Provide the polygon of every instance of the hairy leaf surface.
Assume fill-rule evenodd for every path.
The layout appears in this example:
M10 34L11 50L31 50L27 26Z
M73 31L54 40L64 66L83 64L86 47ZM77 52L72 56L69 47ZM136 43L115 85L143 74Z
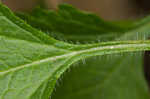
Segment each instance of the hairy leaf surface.
M145 23L145 25L120 37L120 39L126 39L126 37L131 40L137 31L142 32L146 32L139 34L139 40L129 41L122 41L104 42L96 44L78 45L71 44L56 40L42 32L33 28L17 17L6 7L0 4L0 87L0 99L49 99L56 83L58 79L66 70L71 65L79 60L89 57L93 56L110 54L126 52L137 51L150 50L150 41L142 40L143 37L147 37L149 33L148 33L150 25ZM113 79L111 84L104 82L103 88L96 87L104 93L98 95L99 91L95 91L87 84L83 87L89 87L89 91L87 95L85 94L79 94L83 92L77 89L78 93L75 95L72 93L67 94L68 92L69 90L62 92L62 95L58 95L53 99L68 99L72 98L74 99L78 97L79 99L88 98L98 99L99 98L111 99L116 98L120 99L122 96L122 99L126 97L138 99L149 99L148 90L141 72L141 57L137 57L137 59L131 61L133 63L126 67L121 65L128 61L122 61L120 66L118 65L114 70L118 69L119 66L121 69L118 73L122 73L123 77L118 75L111 78ZM137 65L137 70L129 73L126 72L132 64ZM103 71L104 68L107 73L114 69L105 69L103 64L99 68ZM115 57L113 61L110 61L110 63L114 62L115 64L115 60L120 59L120 55L119 57ZM123 83L119 83L116 81L122 79L129 79L131 80L122 80ZM102 79L106 79L100 73L94 77L100 76ZM117 94L113 87L121 93ZM96 62L94 69L98 68L96 64L100 64ZM76 74L84 73L81 66L81 72ZM130 86L132 87L128 94L127 93ZM136 84L137 85L133 86L133 79ZM92 68L89 63L88 69ZM80 20L81 15L79 19L73 18L75 20ZM102 59L102 61L105 60L105 55ZM85 81L87 80L90 81L90 76ZM77 80L82 82L82 78ZM70 79L68 83L73 83ZM66 84L63 89L67 89ZM98 81L100 85L102 80ZM109 68L114 68L114 65ZM139 78L134 77L139 75ZM108 86L109 87L113 90L109 90ZM62 30L59 30L61 34ZM131 57L127 59L133 59ZM139 63L135 62L139 60ZM67 92L65 95L63 92ZM83 23L86 24L84 21L83 19ZM67 29L71 32L72 30ZM126 86L122 85L125 83ZM123 81L128 81L126 83ZM94 24L93 22L89 23ZM91 80L93 82L95 80ZM134 68L135 66L131 67ZM94 94L92 93L97 92ZM93 83L90 84L93 85Z

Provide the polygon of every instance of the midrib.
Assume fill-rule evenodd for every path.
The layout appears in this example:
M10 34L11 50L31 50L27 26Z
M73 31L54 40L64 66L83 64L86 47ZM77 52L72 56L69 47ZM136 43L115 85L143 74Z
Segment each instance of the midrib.
M92 54L91 52L100 51L98 52L102 51L102 53L98 53L97 55L100 55L109 54L123 52L135 51L139 51L147 49L148 50L150 50L150 42L145 41L145 44L144 42L142 43L141 43L137 41L137 43L133 44L123 44L123 45L121 44L109 46L99 47L92 48L78 51L75 51L62 55L51 57L46 58L41 60L35 61L31 63L23 65L13 68L10 69L5 71L0 72L0 75L6 74L10 72L12 72L25 68L36 65L42 63L55 60L63 58L68 58L72 56L79 55L86 53L88 57L89 56L93 56L90 54ZM104 53L103 53L106 49L108 51ZM110 52L113 50L115 52ZM121 49L122 50L117 50L117 49Z

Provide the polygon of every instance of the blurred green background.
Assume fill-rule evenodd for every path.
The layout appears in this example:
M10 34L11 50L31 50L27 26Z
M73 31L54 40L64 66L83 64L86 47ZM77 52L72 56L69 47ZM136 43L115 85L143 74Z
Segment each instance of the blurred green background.
M131 19L141 17L146 15L149 14L149 6L150 0L44 0L46 4L47 4L50 9L52 8L56 9L58 4L63 3L69 3L75 6L76 7L80 8L80 9L88 11L93 12L105 19L110 20L116 20L127 19ZM39 0L3 0L4 3L8 5L11 9L16 10L25 10L30 9L36 5Z

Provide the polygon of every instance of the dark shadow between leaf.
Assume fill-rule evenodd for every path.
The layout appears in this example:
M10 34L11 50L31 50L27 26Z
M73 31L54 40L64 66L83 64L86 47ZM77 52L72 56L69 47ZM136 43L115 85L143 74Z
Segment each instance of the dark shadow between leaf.
M144 74L146 79L150 89L150 51L146 51L144 55Z

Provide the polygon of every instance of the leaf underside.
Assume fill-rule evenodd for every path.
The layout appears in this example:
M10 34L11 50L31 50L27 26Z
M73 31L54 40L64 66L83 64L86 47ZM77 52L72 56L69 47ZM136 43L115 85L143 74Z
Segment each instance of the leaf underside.
M16 14L25 20L27 20L27 23L15 16L8 8L1 4L0 5L0 87L0 99L50 99L50 95L52 99L84 99L82 98L91 99L149 99L149 93L148 88L144 79L142 68L143 63L142 58L142 53L138 52L132 54L131 51L142 51L150 49L150 41L145 40L149 35L149 18L142 19L137 22L130 22L125 26L121 23L107 22L103 21L93 14L82 12L70 6L66 5L60 6L60 10L57 12L44 10L39 8L31 13ZM54 39L46 33L44 33L39 30L38 29L50 33L55 33L58 35L63 35L65 39L75 42L79 40L78 37L84 37L78 41L80 42L88 42L89 38L86 38L86 32L88 37L92 36L94 37L89 40L93 41L96 35L100 36L109 35L115 34L120 36L112 36L111 39L109 37L105 36L107 42L103 42L91 44L80 44L82 45L68 43L58 40ZM82 59L85 59L86 59L86 64L80 63L65 76L63 80L57 88L55 92L51 95L54 89L56 82L66 70L74 63ZM129 52L131 53L118 54L116 53L122 53L124 52ZM101 55L99 60L98 58L97 55ZM37 29L31 27L30 25L37 28ZM108 57L112 57L111 59L107 59ZM90 56L95 56L95 58ZM91 57L87 59L85 58Z

